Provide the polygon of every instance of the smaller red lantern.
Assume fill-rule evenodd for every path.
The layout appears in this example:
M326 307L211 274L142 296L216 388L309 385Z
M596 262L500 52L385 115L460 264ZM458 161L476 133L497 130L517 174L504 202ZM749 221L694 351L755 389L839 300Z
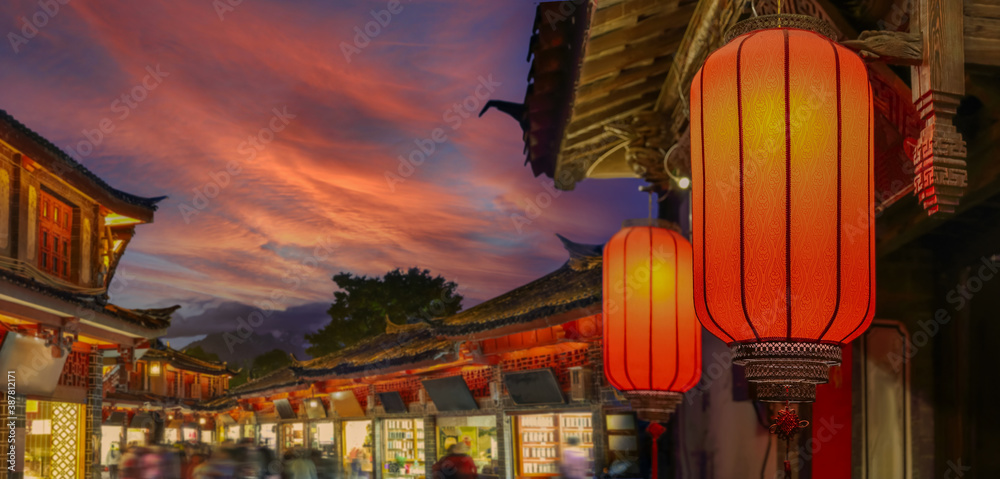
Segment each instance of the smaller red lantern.
M651 421L666 421L682 399L682 394L698 383L701 372L701 327L694 312L692 277L692 247L672 224L658 220L633 220L624 222L623 229L614 235L605 246L603 258L603 325L604 329L603 346L605 375L609 383L626 395L641 418Z

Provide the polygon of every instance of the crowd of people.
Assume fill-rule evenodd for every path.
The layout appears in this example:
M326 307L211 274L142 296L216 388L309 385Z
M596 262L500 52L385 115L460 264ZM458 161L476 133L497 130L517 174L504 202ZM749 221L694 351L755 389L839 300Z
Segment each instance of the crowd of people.
M213 447L198 443L179 443L173 446L145 446L131 445L122 452L109 453L106 478L111 479L340 479L335 462L323 457L317 450L295 449L286 451L281 458L277 457L271 448L254 446L252 440L246 439L236 443L229 441Z
M144 446L132 445L122 452L113 447L107 457L109 479L345 479L344 474L337 470L337 463L325 457L317 450L293 449L286 452L278 459L270 448L255 446L249 438L237 443L228 441L213 448L201 443L179 443L174 446ZM492 470L479 472L465 445L458 444L450 446L447 453L432 466L432 479L478 479L481 474L490 478ZM579 439L571 438L569 446L561 459L561 476L565 479L585 479L588 475L588 458L576 449ZM353 466L346 474L346 479L366 479L369 475Z

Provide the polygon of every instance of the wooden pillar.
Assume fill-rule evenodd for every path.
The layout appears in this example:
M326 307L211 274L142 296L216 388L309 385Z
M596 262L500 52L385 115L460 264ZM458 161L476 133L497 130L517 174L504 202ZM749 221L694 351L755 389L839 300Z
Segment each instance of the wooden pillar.
M911 76L913 99L922 127L917 147L913 155L915 171L914 192L929 215L954 212L967 185L966 156L966 143L952 122L960 101L965 92L965 71L963 2L952 0L918 0L915 21L911 22L911 31L922 36L923 59L921 64L912 68Z

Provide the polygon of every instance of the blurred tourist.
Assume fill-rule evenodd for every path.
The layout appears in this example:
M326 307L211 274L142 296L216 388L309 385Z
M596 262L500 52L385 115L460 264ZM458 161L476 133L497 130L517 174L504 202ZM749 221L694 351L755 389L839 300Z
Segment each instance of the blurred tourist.
M478 479L477 468L473 460L468 454L469 447L463 442L451 445L448 449L447 455L438 460L432 467L432 479Z

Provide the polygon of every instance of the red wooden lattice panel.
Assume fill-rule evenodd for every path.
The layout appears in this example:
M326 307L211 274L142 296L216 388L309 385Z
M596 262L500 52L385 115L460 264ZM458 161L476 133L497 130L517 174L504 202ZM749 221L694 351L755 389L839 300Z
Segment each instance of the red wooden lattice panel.
M368 409L368 395L369 391L368 386L358 386L360 387L355 387L352 391L357 399L363 411Z
M587 345L582 347L562 352L546 354L503 360L500 365L505 372L521 371L545 368L551 368L560 384L565 389L570 388L570 379L569 368L577 366L587 365Z
M413 403L419 401L419 392L422 386L419 378L414 377L375 385L376 392L388 392L395 391L399 393L405 404Z
M489 385L493 378L493 372L491 367L484 367L479 369L462 371L462 375L473 396L477 398L490 397L490 390Z
M74 351L70 352L59 379L58 384L64 386L86 388L89 374L89 358L87 353Z

